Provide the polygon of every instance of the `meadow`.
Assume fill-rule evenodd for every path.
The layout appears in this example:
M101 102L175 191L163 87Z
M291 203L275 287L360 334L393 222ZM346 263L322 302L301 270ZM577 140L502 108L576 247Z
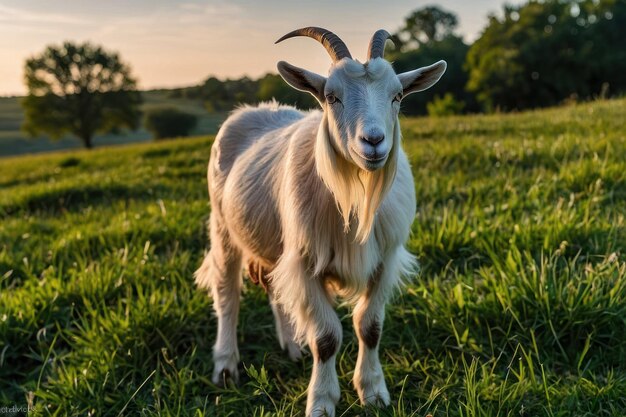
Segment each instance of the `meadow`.
M419 208L408 247L420 258L421 271L388 307L379 352L393 404L384 410L363 410L350 383L358 350L347 307L340 306L345 338L336 362L342 391L337 416L622 416L626 414L626 192L626 98L522 113L403 119L404 145L413 167ZM276 342L271 311L264 292L246 281L239 326L242 382L238 387L217 388L210 381L215 324L209 297L194 287L192 275L208 246L205 224L209 211L205 173L212 137L0 159L0 406L31 406L33 416L302 416L311 362L310 357L292 364Z

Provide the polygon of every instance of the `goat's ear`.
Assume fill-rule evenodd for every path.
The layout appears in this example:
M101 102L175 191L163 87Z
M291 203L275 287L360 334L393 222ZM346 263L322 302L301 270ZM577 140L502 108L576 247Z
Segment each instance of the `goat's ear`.
M416 92L425 90L437 83L446 70L447 66L446 61L440 60L434 64L411 71L399 74L398 76L403 88L403 95L407 95Z
M280 61L277 65L278 71L284 80L295 89L311 93L320 103L324 103L324 87L326 82L326 78L320 75L292 65L284 61Z

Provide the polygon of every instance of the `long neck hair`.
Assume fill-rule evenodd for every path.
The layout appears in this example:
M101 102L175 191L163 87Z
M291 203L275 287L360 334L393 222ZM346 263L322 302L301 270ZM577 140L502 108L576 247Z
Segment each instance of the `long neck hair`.
M376 213L379 207L390 188L395 178L397 167L397 161L401 138L399 122L397 118L394 125L393 142L389 157L384 167L372 172L363 170L336 151L331 141L327 116L325 112L317 134L315 154L317 173L333 195L344 225L344 230L347 234L351 229L351 224L354 220L356 226L355 239L360 244L366 243L373 229Z

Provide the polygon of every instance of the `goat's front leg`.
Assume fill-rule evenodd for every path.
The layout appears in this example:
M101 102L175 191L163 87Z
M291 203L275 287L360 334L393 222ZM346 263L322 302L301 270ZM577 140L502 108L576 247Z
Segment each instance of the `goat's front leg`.
M390 290L389 277L385 276L385 271L381 267L371 279L367 293L358 300L353 313L353 323L359 342L358 356L353 381L362 404L367 405L386 406L390 404L390 396L385 381L379 358L378 348L383 326L385 306Z
M309 315L309 322L307 328L307 340L314 360L310 382L308 388L308 392L306 412L307 417L327 416L331 417L335 416L335 405L339 401L340 391L335 363L337 353L342 341L342 329L340 321L333 308L324 289L319 281L315 280L310 283L308 291L309 301L306 309Z
M335 358L342 341L342 329L340 321L331 303L321 278L311 277L303 259L299 254L286 254L274 270L271 276L276 302L280 304L286 313L290 315L291 321L295 325L296 339L305 338L310 348L314 361L308 390L306 412L307 417L335 416L335 405L339 401L340 393L339 383L335 366Z

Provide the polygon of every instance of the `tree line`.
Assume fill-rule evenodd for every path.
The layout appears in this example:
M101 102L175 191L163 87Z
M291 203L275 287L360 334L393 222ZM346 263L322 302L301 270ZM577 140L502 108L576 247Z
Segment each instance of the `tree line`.
M435 6L424 7L409 14L401 27L392 37L395 47L389 49L387 56L398 73L443 59L448 62L448 70L437 85L424 93L407 97L402 106L403 112L410 115L523 110L554 105L571 100L582 100L623 94L626 88L626 0L548 0L544 1L531 1L521 6L504 6L502 14L489 16L487 25L475 42L469 45L457 34L458 18L454 13ZM316 102L307 94L302 94L288 87L277 74L269 74L257 80L245 79L220 81L212 76L199 86L171 91L173 96L203 100L207 109L215 111L227 110L237 103L251 103L275 98L279 101L303 108L316 107Z
M448 61L448 71L437 85L424 93L407 97L402 106L403 113L410 115L428 114L441 115L469 112L511 111L553 105L568 101L620 95L626 91L626 0L532 0L520 6L504 6L501 15L491 15L481 35L470 46L457 34L458 18L453 12L434 6L423 7L410 13L393 37L395 47L389 48L386 56L398 72L430 64L440 59ZM94 134L124 128L134 129L139 125L141 96L128 66L121 61L118 55L89 44L77 45L67 43L59 47L48 47L43 54L26 61L25 78L29 93L23 101L26 118L24 129L31 134L45 133L55 137L70 133L80 138L88 148ZM318 105L310 95L293 90L276 74L268 74L258 79L220 80L211 76L198 86L171 90L170 97L200 100L209 112L229 111L237 104L273 100L306 109ZM197 119L174 109L161 109L145 116L145 125L158 136L189 134Z

